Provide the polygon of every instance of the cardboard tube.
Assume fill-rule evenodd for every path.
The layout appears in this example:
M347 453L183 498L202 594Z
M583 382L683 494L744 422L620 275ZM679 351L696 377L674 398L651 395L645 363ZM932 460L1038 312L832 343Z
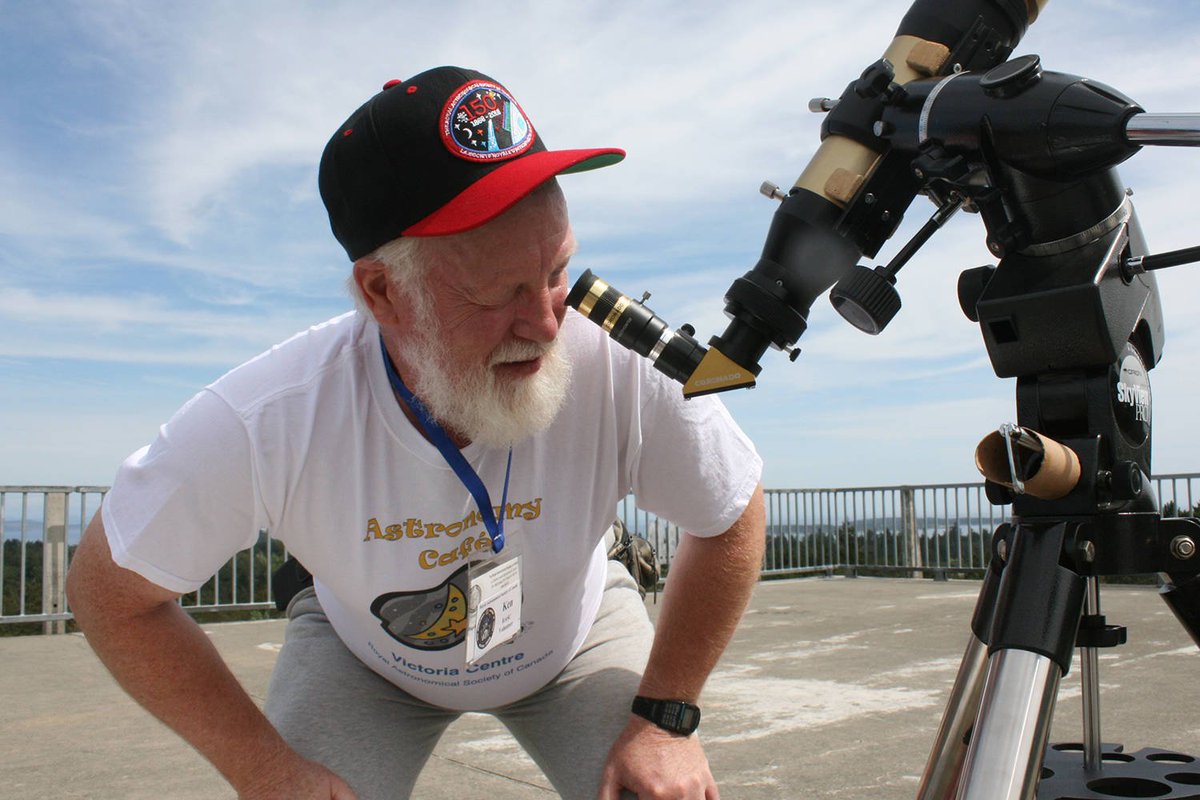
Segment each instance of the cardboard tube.
M1036 445L1014 445L1014 454L1023 450L1028 454L1041 450L1041 462L1030 476L1018 476L1022 480L1025 493L1046 500L1060 499L1070 493L1078 483L1081 473L1078 457L1074 451L1062 444L1024 427L1022 431L1035 439ZM986 479L1009 488L1014 488L1005 439L1001 432L993 432L982 439L976 449L975 460L977 468Z

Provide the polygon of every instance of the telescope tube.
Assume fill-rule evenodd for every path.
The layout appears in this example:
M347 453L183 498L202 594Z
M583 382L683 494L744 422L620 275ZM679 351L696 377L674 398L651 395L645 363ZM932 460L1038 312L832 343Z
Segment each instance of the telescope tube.
M910 81L966 70L985 70L1005 61L1048 0L916 0L904 17L882 59L850 83L822 125L822 144L777 210L757 265L733 283L725 296L725 311L731 320L724 333L709 340L710 348L692 378L698 381L727 370L730 361L755 375L761 370L757 363L768 347L787 349L804 333L812 303L840 279L865 254L872 257L895 230L921 186L910 170L911 153L891 155L889 144L875 133L875 123L881 119L885 102ZM688 397L699 387L689 381L683 390Z

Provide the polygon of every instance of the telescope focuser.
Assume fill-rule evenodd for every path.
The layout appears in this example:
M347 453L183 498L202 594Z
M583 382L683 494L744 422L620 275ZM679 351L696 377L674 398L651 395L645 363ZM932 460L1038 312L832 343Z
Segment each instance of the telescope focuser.
M568 294L566 304L600 326L618 343L651 360L656 369L684 385L684 396L691 397L736 388L752 388L759 369L757 365L747 368L735 362L716 349L706 349L695 340L693 327L686 324L674 331L644 303L650 294L645 293L640 301L634 301L589 271L585 270Z
M689 393L686 389L708 352L694 339L694 329L687 324L674 331L644 303L651 296L646 292L640 300L633 300L586 269L569 292L566 303L602 328L616 342L651 360L656 369L673 379L685 384L685 393L689 396L730 388L720 381L707 381L701 388ZM733 365L724 372L737 374L732 379L753 385L754 378Z

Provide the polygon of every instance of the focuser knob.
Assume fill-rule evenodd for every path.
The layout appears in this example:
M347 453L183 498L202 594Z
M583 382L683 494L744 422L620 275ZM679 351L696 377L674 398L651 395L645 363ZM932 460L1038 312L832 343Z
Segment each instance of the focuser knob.
M830 301L841 316L858 329L875 336L882 331L900 309L901 299L894 286L895 278L883 267L872 269L862 265L856 265L842 278L830 292Z

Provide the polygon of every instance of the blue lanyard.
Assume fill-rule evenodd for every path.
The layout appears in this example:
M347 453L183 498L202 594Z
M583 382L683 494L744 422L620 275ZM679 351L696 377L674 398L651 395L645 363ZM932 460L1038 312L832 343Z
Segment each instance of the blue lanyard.
M492 541L493 552L499 553L504 545L503 527L512 458L512 446L509 449L501 507L501 513L498 520L493 510L487 490L477 473L450 439L443 427L432 417L422 403L406 386L396 371L381 335L380 344L386 372L391 385L413 412L422 428L475 500Z

